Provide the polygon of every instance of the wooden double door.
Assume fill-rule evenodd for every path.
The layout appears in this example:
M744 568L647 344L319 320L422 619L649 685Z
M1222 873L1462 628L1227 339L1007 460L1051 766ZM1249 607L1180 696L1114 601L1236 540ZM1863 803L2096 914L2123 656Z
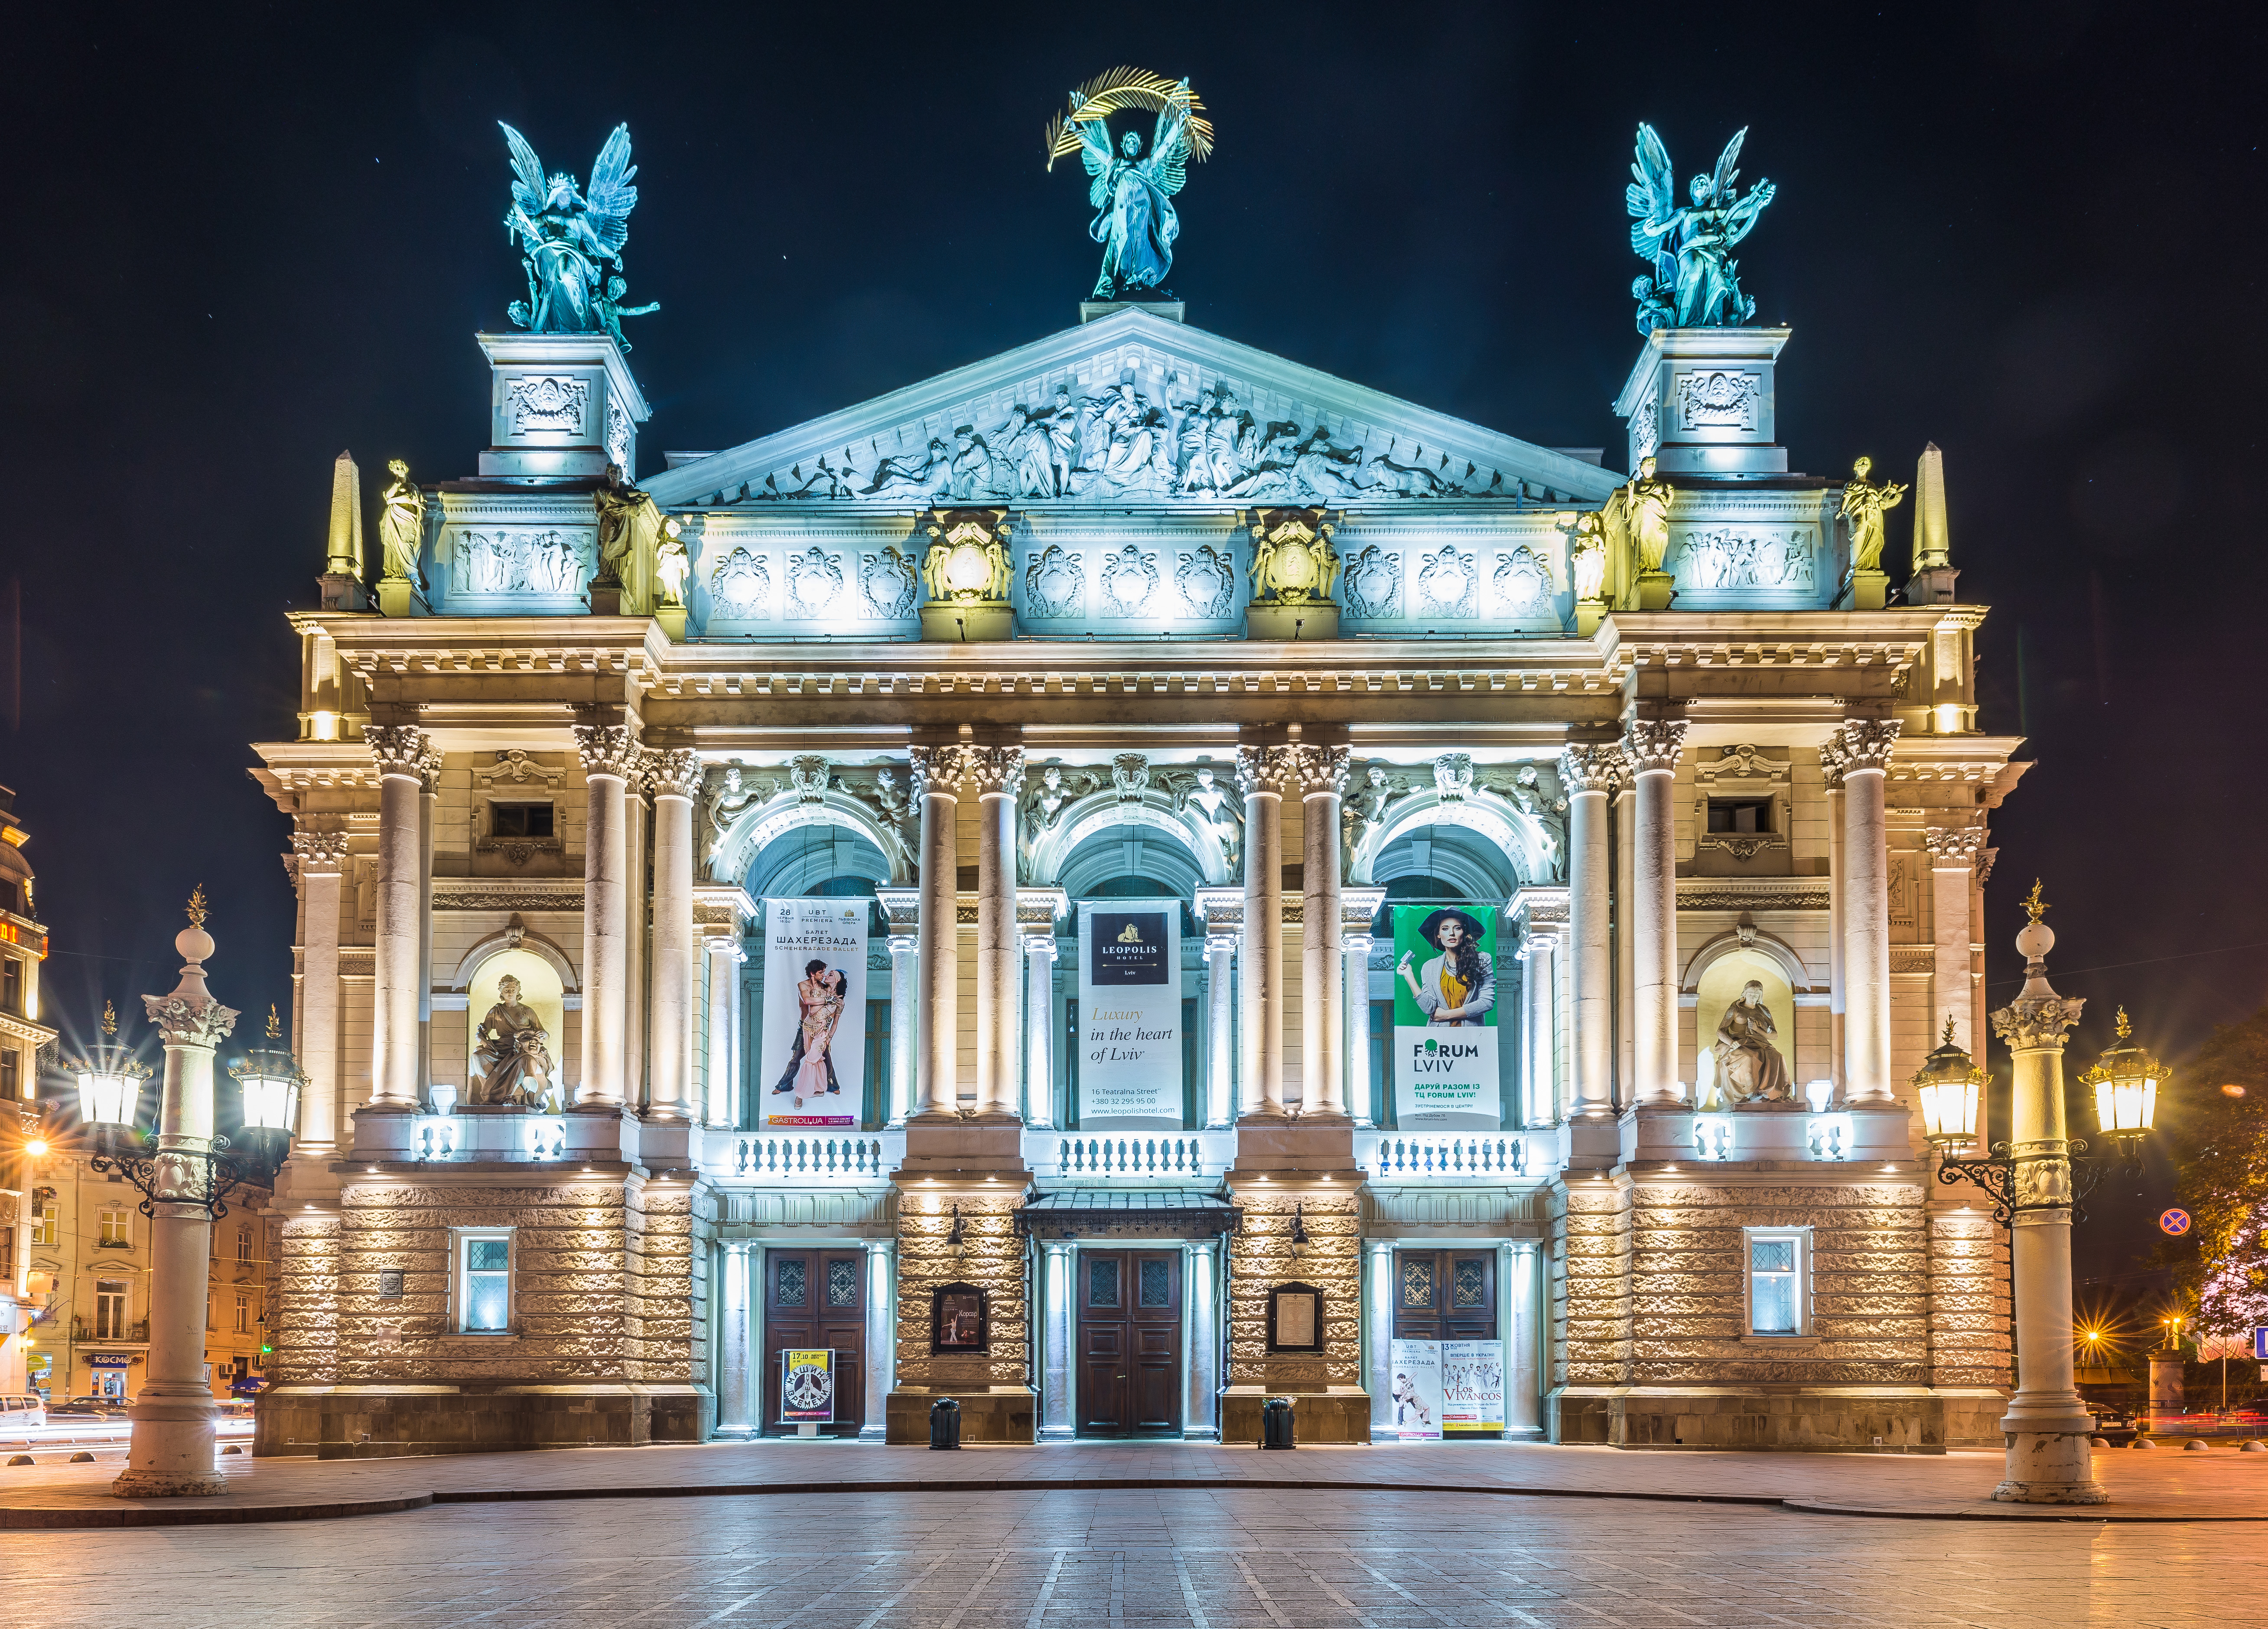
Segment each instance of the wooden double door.
M865 1261L863 1250L768 1249L763 1252L762 1316L763 1319L762 1430L765 1434L797 1434L796 1426L782 1423L781 1353L791 1350L833 1348L836 1395L834 1423L818 1427L821 1435L857 1436L864 1413L865 1306Z
M1392 1338L1399 1341L1492 1341L1498 1338L1497 1259L1493 1247L1477 1249L1401 1249L1395 1251ZM1462 1439L1501 1437L1502 1431L1469 1432L1462 1429L1448 1434Z
M1095 1437L1180 1436L1183 1386L1182 1254L1170 1249L1081 1249L1075 1260L1075 1389L1079 1435Z

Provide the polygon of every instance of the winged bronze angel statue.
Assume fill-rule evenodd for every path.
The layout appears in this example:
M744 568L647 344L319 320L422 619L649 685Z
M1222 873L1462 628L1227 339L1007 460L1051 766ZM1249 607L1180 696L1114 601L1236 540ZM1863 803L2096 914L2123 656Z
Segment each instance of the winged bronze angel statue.
M1739 192L1737 161L1747 131L1745 127L1731 138L1712 173L1696 175L1690 185L1690 203L1680 205L1667 149L1652 126L1639 124L1632 182L1626 190L1633 251L1653 267L1653 276L1635 280L1631 291L1638 301L1638 325L1642 335L1658 327L1739 326L1754 320L1756 302L1742 294L1729 250L1745 238L1776 193L1772 183L1762 180L1743 197Z
M1092 299L1119 299L1145 290L1162 290L1180 226L1171 199L1184 187L1189 164L1204 159L1212 149L1212 129L1186 77L1175 82L1143 70L1121 66L1070 92L1068 108L1051 121L1047 132L1048 166L1076 151L1091 179L1090 203L1097 212L1088 230L1105 252ZM1157 116L1145 157L1140 132L1128 129L1114 145L1107 117L1129 107L1154 108Z
M595 160L588 190L578 189L575 176L563 173L545 173L533 148L516 129L502 122L516 176L504 225L521 243L530 299L512 303L508 313L515 324L538 333L609 333L626 351L630 347L619 327L620 318L655 312L657 304L629 308L620 303L627 286L620 265L629 216L637 201L627 124L617 126Z

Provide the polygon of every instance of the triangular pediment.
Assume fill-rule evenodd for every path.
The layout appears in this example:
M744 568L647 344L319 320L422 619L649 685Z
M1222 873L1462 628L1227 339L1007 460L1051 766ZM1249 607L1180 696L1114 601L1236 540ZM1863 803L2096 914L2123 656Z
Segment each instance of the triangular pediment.
M769 436L683 463L642 483L667 507L798 506L917 508L932 502L1005 502L1021 508L1095 505L1217 508L1243 504L1526 505L1602 502L1620 479L1595 464L1502 434L1145 311L1130 308Z

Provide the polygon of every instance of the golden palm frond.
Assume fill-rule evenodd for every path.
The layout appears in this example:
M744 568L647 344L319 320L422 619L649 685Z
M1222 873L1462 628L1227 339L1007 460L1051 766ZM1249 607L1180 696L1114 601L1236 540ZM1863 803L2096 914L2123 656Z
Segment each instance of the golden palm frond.
M1181 107L1186 114L1185 136L1192 160L1202 160L1210 155L1215 136L1200 99L1183 84L1142 69L1121 65L1094 77L1070 93L1066 110L1055 114L1047 126L1045 139L1049 170L1056 159L1079 151L1080 143L1072 122L1099 120L1129 107L1160 110L1171 106Z

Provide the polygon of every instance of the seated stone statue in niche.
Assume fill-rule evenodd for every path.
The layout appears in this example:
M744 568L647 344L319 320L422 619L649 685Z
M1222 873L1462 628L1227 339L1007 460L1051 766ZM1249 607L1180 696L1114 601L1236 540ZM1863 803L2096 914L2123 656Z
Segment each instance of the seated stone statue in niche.
M1775 1046L1776 1025L1764 1000L1762 983L1752 979L1744 985L1740 998L1727 1006L1719 1025L1714 1046L1719 1091L1727 1103L1789 1102L1794 1096L1786 1060Z
M516 977L507 974L498 982L497 1000L483 1018L476 1034L475 1064L482 1072L470 1095L470 1102L493 1106L535 1107L542 1102L555 1067L547 1046L547 1032L534 1009L520 1001L521 985Z

